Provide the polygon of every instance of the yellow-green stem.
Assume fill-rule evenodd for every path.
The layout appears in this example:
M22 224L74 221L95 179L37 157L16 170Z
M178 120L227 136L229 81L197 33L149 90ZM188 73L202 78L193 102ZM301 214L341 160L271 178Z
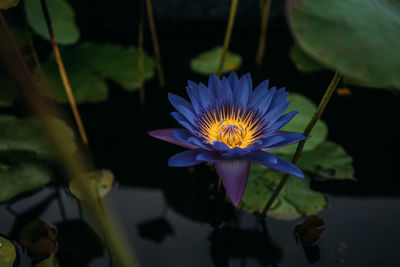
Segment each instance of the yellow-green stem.
M313 116L302 134L307 137L310 133L313 128L320 118L330 99L332 95L336 89L341 79L341 75L337 71L333 78L319 104ZM290 176L289 174L285 174L272 194L262 212L262 216L266 216L268 211L283 188ZM300 157L305 143L308 139L303 139L298 145L295 153L292 159L292 163L296 163Z
M232 31L235 17L238 3L238 0L232 0L229 16L228 23L224 40L222 52L217 72L217 76L221 76L223 69L227 51L229 46Z
M267 31L268 21L270 11L271 1L272 0L265 0L265 1L262 6L263 7L262 11L262 15L261 28L259 42L256 58L256 63L257 65L261 65L265 50L266 35Z
M144 82L144 67L143 46L143 34L144 14L144 0L140 0L140 13L139 17L138 46L138 73L139 83L140 103L144 103L145 99Z

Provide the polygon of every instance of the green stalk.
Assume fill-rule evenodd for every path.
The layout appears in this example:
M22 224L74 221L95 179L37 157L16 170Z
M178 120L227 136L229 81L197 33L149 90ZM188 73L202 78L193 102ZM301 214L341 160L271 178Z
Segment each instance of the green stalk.
M144 14L144 0L140 0L140 8L139 23L138 50L138 74L139 82L140 102L144 103L145 99L144 82L144 67L143 46L143 34Z
M259 40L259 44L256 57L256 63L257 65L261 65L265 50L266 35L268 23L269 14L270 12L271 0L265 0L265 3L261 4L261 2L260 1L260 6L262 5L263 9L262 10L262 18L260 36Z
M223 48L218 69L216 74L220 77L222 73L223 68L230 40L234 22L235 17L238 3L238 0L232 0L228 22L228 24L226 32L224 41Z
M336 72L323 97L322 98L320 103L318 107L310 121L304 130L303 135L307 137L310 133L313 128L320 118L330 99L332 95L336 89L341 79L341 74ZM290 174L285 174L269 199L267 203L262 212L262 215L265 216L277 197L289 178ZM300 157L306 141L308 140L304 138L298 145L295 153L292 159L292 163L296 164Z

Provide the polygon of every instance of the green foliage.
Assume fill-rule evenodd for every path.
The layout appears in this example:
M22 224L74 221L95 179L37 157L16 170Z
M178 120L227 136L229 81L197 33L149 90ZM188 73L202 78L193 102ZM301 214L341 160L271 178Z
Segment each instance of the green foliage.
M62 49L61 52L66 70L76 102L78 103L103 101L107 99L108 93L107 85L104 79L108 78L118 83L125 89L131 91L139 88L138 69L138 56L137 49L132 46L127 48L114 44L104 44L84 43L77 46ZM51 90L50 95L45 86L40 84L40 79L37 79L42 92L47 95L52 96L59 102L67 103L68 101L59 73L56 61L53 55L42 65ZM154 59L145 54L144 57L144 68L145 66L144 79L151 79L154 75L155 64Z
M293 176L290 176L285 186L273 204L267 215L276 219L285 220L293 220L306 215L314 214L328 207L329 206L323 194L314 191L309 187L310 179L306 176L304 180ZM240 203L239 208L252 212L262 212L268 200L284 174L267 168L259 164L252 163L250 175L247 187L244 195Z
M67 45L76 43L79 40L80 34L75 22L75 16L74 12L72 8L66 0L50 0L46 1L54 33L57 43ZM25 9L27 17L27 21L34 31L36 33L45 39L50 40L50 38L40 0L25 0Z
M0 266L3 267L13 267L17 256L16 248L12 242L3 236L0 235Z
M12 106L17 96L17 90L16 86L14 82L3 77L0 77L0 107L7 107Z
M114 181L114 176L112 172L108 170L98 170L96 171L88 172L79 177L74 178L70 180L69 187L70 192L78 199L83 200L101 198L108 194L108 192L112 189ZM82 187L78 179L85 179L89 180L89 186L83 193Z
M400 36L398 32L400 25L400 2L396 0L371 0L367 1L351 0L344 1L330 0L288 0L288 17L290 26L299 46L309 55L323 65L335 70L365 86L377 87L400 88L400 76L397 72L400 68Z
M325 67L320 64L313 59L308 55L302 51L302 49L296 44L291 47L289 54L290 58L297 68L299 70L304 73L307 73L319 71L325 69Z
M54 256L50 256L50 257L43 260L34 266L37 267L59 267L59 263L58 265L57 260Z
M50 181L51 177L50 171L46 165L33 157L28 155L13 154L7 153L0 153L0 203L7 201L19 195L41 187L45 185Z
M330 141L325 141L313 150L304 152L296 165L304 171L309 172L324 178L331 179L354 179L354 169L352 165L353 160L345 151L341 146Z
M287 131L298 132L302 133L316 111L316 107L314 103L306 97L295 93L289 95L287 100L291 102L286 112L295 111L300 112L286 125L280 130ZM319 120L313 129L310 134L311 138L307 141L304 147L304 151L308 151L313 149L320 144L326 139L328 133L328 129L326 125L323 121ZM271 151L272 153L285 154L293 154L296 149L296 145L289 145L276 150Z
M200 54L195 58L191 60L190 65L192 71L196 72L203 75L208 75L212 72L217 73L219 65L222 54L222 48L223 47L219 46L204 52ZM222 73L226 73L232 71L237 70L240 66L242 62L242 59L240 55L227 51L223 68Z
M15 6L19 4L20 0L0 0L0 10L5 10Z
M31 118L24 119L20 119L13 116L0 116L0 151L17 151L34 152L39 158L48 159L56 158L56 154L41 129L37 121ZM59 129L59 133L63 134L63 139L67 143L69 143L69 153L73 154L77 149L75 141L74 132L62 121L52 116L51 122L55 128Z

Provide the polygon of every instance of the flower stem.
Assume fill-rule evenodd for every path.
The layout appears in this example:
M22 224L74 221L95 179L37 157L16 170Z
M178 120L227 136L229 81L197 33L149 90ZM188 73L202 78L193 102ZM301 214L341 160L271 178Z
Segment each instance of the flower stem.
M322 98L318 107L310 121L306 127L303 133L304 136L308 136L313 128L320 118L330 99L332 95L336 89L341 79L341 74L336 72L323 97ZM265 216L282 189L289 178L290 174L285 174L282 178L280 182L272 194L262 212L262 215ZM296 163L300 157L306 141L308 140L304 138L298 145L295 153L292 159L292 163Z
M156 29L151 0L146 0L146 4L148 17L151 33L153 44L154 51L156 59L156 64L160 86L163 88L165 87L165 82L163 69L161 61L160 51L159 46Z
M145 99L144 82L144 68L143 47L143 34L144 14L144 0L140 0L140 4L139 2L140 8L139 20L138 43L138 75L139 83L140 103L144 103Z
M44 14L47 26L51 40L51 42L56 60L61 78L72 110L75 120L83 142L87 147L88 141L86 133L76 104L75 100L68 78L62 59L58 45L55 37L54 32L52 25L46 2L46 0L41 0L42 9Z
M224 42L221 56L219 66L217 71L217 75L220 77L222 73L223 68L230 40L234 22L235 17L238 3L238 0L232 0L229 16L227 29L226 32Z
M263 8L262 9L262 18L260 36L259 40L259 44L256 57L256 63L257 65L261 65L264 54L265 48L266 35L268 23L269 14L270 12L271 0L265 0L262 5L260 4Z

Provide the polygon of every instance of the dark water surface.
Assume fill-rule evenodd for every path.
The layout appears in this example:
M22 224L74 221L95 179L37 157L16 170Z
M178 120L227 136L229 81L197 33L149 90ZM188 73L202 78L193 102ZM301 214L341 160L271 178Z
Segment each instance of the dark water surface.
M150 138L146 135L147 130L179 126L168 114L173 109L167 102L166 91L161 91L155 78L146 83L146 105L139 105L138 94L125 92L117 85L110 82L110 97L106 103L81 105L81 113L88 132L92 153L98 169L112 169L118 183L108 196L123 224L141 265L146 267L161 266L308 266L314 261L314 266L400 266L400 204L398 184L398 153L400 146L399 135L394 128L400 113L399 98L391 91L360 88L352 88L353 95L349 97L334 96L323 116L329 127L329 139L342 145L353 158L357 181L324 181L315 176L311 185L314 190L326 193L330 208L320 213L327 226L318 245L306 253L295 241L292 231L304 218L288 222L267 218L267 234L252 214L234 210L232 206L225 206L223 227L216 231L210 224L214 219L216 173L206 166L200 166L193 169L167 167L168 158L183 149ZM230 49L242 55L244 60L239 75L251 71L255 84L270 78L270 84L288 88L288 92L298 92L318 102L334 73L327 71L306 75L297 72L287 55L293 42L284 18L282 7L275 4L268 32L267 53L264 64L260 69L254 66L258 35L258 16L243 10L239 14ZM155 1L155 9L160 19L159 35L168 91L184 96L187 79L204 83L208 79L189 70L189 60L201 52L222 43L225 26L226 7L199 14L194 8L192 20L185 12L187 23L175 19L179 9L169 17L163 1ZM79 256L81 263L66 263L61 267L108 266L108 261L95 246L96 237L83 222L76 201L62 189L49 186L31 196L21 199L9 205L20 215L13 215L5 204L0 205L0 233L14 238L21 226L33 219L40 218L53 225L82 251L87 253ZM100 1L96 12L90 12L84 1L72 1L82 30L82 39L132 44L136 42L135 25L129 27L126 19L121 22L115 12L117 2L108 9L109 19L99 15L99 9L105 11L105 1ZM146 50L151 53L151 38L145 35ZM257 7L258 1L250 1L243 9ZM21 266L30 266L29 260L22 255ZM209 14L213 20L201 20L202 14ZM207 9L207 1L203 1L202 8Z

